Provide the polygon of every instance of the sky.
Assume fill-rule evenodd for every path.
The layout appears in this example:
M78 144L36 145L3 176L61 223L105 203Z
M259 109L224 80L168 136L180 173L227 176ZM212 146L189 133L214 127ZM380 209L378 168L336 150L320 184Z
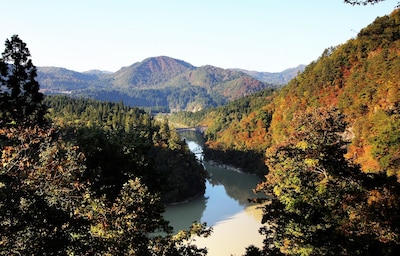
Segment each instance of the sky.
M303 64L307 65L318 58L326 48L339 45L356 36L359 31L371 23L378 17L390 14L397 4L398 0L388 0L372 6L355 6L344 4L343 0L107 0L20 0L16 1L0 0L1 12L0 37L0 51L4 52L4 41L16 33L28 45L34 66L49 66L62 67L80 72L95 69L113 72L150 57L167 56L185 61L195 66L211 65L223 68L239 68L267 72L278 72Z

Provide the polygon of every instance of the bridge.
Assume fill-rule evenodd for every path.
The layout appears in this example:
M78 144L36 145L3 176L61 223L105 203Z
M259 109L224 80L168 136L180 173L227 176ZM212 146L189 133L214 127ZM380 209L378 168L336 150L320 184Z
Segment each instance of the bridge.
M193 127L188 127L180 128L176 128L176 131L180 132L187 131L195 131L200 133L204 133L206 131L207 127L208 126L195 126Z

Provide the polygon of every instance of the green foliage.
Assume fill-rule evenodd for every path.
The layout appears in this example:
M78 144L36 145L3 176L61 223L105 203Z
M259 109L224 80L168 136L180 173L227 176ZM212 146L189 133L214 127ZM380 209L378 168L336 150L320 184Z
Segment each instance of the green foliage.
M30 53L24 42L16 35L13 35L10 41L8 38L5 43L5 49L0 60L0 115L1 119L0 124L3 125L7 123L15 123L19 125L32 125L44 122L43 117L46 110L42 104L43 94L39 92L39 84L35 79L37 75L36 67L32 64L32 60L30 58Z
M352 5L362 5L375 4L381 2L386 0L367 0L363 1L357 0L344 0L345 3L348 3Z
M204 193L206 173L174 129L170 128L167 121L157 122L146 112L138 108L128 107L121 103L104 102L86 99L76 99L63 96L46 97L46 103L49 107L49 117L63 127L73 127L71 137L74 137L76 142L87 157L88 174L91 179L93 188L100 193L104 193L111 197L115 197L123 184L132 176L140 177L153 193L162 193L162 201L169 202L182 201L200 194ZM116 172L115 166L119 167Z
M150 163L149 150L142 138L134 136L139 134L118 133L98 129L60 130L52 128L35 128L27 129L5 128L1 130L1 144L3 148L0 177L0 230L2 247L0 251L0 255L20 254L55 255L155 255L204 255L207 250L187 245L185 240L196 234L205 235L212 231L203 225L189 236L176 239L170 233L171 229L163 219L164 204L156 192L165 192L159 187L166 187L166 182L175 182L179 186L186 183L188 176L194 184L199 181L188 172L191 168L186 166L186 176L176 182L172 177L166 179ZM165 123L161 137L169 141L167 127ZM167 236L154 236L150 234L161 231L167 232ZM173 172L174 178L180 178L181 173ZM165 161L160 157L160 166ZM181 162L185 159L182 153ZM149 186L145 186L143 182L147 182ZM161 250L165 254L158 254Z
M398 75L400 71L400 57L399 53L400 39L399 27L400 21L400 12L396 9L392 14L378 18L373 23L361 30L357 38L353 39L342 45L325 50L318 60L312 63L285 87L279 91L279 95L274 99L273 110L273 117L271 123L271 134L273 143L278 143L286 138L293 130L292 123L293 116L310 107L336 107L345 113L348 124L348 135L352 140L346 156L359 165L364 172L384 172L389 175L398 175L398 141L395 136L398 132L397 122L400 100Z
M36 127L21 130L13 128L1 129L1 144L3 148L1 161L0 180L0 255L204 255L206 250L189 243L195 235L208 236L212 230L202 225L195 225L185 237L175 237L170 233L171 229L163 218L164 205L159 196L151 192L141 179L133 176L127 179L113 199L101 194L93 188L91 183L94 177L87 174L86 157L79 148L70 143L69 133L64 134L53 128L40 128ZM161 231L167 233L163 236L154 234Z
M34 79L37 71L32 64L25 44L15 36L6 43L7 48L1 62L1 109L2 121L0 125L0 145L2 149L0 176L0 255L205 255L207 250L191 244L192 236L207 236L212 232L205 224L193 225L185 236L175 238L171 233L172 229L163 218L164 202L159 195L171 201L181 200L192 193L204 193L205 172L176 133L170 129L167 122L158 125L149 114L136 108L129 108L120 103L108 103L63 97L46 97L46 104L50 107L48 116L56 125L42 125L44 106L38 84ZM162 156L170 157L176 153L180 162L172 162L158 155L159 150L167 151ZM166 193L176 188L170 188L169 184L186 187L172 195ZM157 168L152 161L153 155L157 162ZM184 165L184 174L181 169L175 167ZM194 186L189 186L184 183L189 181ZM155 235L162 231L167 235Z
M352 5L366 5L370 4L372 5L377 4L386 0L362 0L364 1L356 0L344 0L344 2ZM396 8L399 8L400 6L400 2L398 2Z
M303 113L296 115L293 120L294 132L288 136L287 140L267 150L267 162L270 172L266 177L266 181L257 186L257 190L266 193L271 198L264 208L263 223L267 224L260 232L266 236L265 244L263 251L268 255L329 255L395 255L400 243L398 235L400 227L398 215L400 206L395 198L400 194L400 186L393 177L389 178L383 175L368 175L363 173L344 158L345 143L341 137L345 127L343 116L334 109L310 109Z
M84 156L74 147L60 139L55 129L43 129L37 128L18 130L14 128L1 130L1 145L3 145L3 151L1 160L0 185L1 200L0 205L0 213L1 255L26 255L30 254L39 255L59 255L68 250L79 250L83 245L73 239L72 234L79 236L83 233L88 232L88 219L73 217L73 209L79 208L81 195L85 190L85 183L78 182L85 169L83 164Z
M394 113L388 113L381 110L374 113L371 119L374 125L371 131L375 136L371 136L368 141L372 147L372 154L378 161L381 166L386 169L389 175L398 175L398 163L400 159L400 113L392 114Z

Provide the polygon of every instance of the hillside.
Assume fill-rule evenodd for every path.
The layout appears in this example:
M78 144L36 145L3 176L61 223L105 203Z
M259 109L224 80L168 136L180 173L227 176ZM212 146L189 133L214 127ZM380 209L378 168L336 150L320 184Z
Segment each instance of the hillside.
M164 56L160 56L146 59L123 68L113 73L95 70L81 73L62 68L50 67L38 67L38 80L44 93L51 94L68 94L73 96L86 97L102 100L121 101L130 106L146 107L165 112L175 112L184 110L191 111L198 111L205 108L222 105L232 100L246 96L267 88L278 87L279 85L260 81L243 71L224 69L209 65L196 67L184 61ZM289 77L297 74L285 72L282 76Z
M41 86L41 90L45 93L65 93L71 91L83 89L87 88L90 84L99 79L99 73L81 73L70 70L64 68L54 67L38 67L38 80Z
M400 82L398 76L400 72L400 12L397 10L390 15L378 18L370 25L360 31L356 39L352 39L342 45L326 50L317 61L308 66L303 73L293 80L281 91L274 104L274 115L271 125L271 132L275 142L279 141L288 134L292 118L295 113L313 107L325 107L334 106L345 114L348 125L348 134L352 139L347 156L362 166L363 170L367 172L386 172L391 175L397 173L400 177Z
M208 131L213 136L208 136L210 147L226 151L230 150L251 151L260 152L260 146L264 145L264 152L267 145L276 145L289 138L293 132L293 118L301 113L314 108L336 108L345 115L346 127L346 137L350 142L346 156L350 160L359 165L364 172L383 173L400 176L400 81L398 77L400 73L400 13L397 9L391 15L378 18L370 25L359 32L358 37L338 46L330 48L324 51L319 59L307 66L305 70L274 95L272 100L265 98L263 106L255 106L243 112L241 108L229 113L229 116L235 116L216 130ZM205 124L208 120L226 120L226 113L220 114L211 111L202 119ZM272 114L272 118L257 128L255 124L259 122L260 111ZM247 133L243 133L244 127L253 127ZM267 129L269 134L264 135ZM265 136L258 137L261 133Z

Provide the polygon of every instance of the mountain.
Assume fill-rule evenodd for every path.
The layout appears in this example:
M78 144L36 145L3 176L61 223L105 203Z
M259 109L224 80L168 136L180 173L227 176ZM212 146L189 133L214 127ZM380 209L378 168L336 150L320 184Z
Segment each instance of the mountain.
M91 83L99 79L99 75L91 73L83 73L77 72L63 68L55 67L38 67L38 76L37 78L41 86L41 90L45 93L64 93L69 92L74 90L78 90L87 88Z
M371 24L361 30L355 39L351 39L344 44L325 50L318 60L307 66L304 72L294 79L280 92L271 126L274 132L273 139L279 142L286 133L285 130L289 129L293 114L314 107L328 107L333 106L340 110L346 117L348 125L348 135L352 140L348 148L347 157L360 166L366 172L385 172L389 175L396 175L400 178L400 82L399 78L400 70L400 10L395 10L392 14L378 18Z
M94 70L90 70L83 72L84 74L95 75L100 76L109 74L113 73L113 72L102 70L92 69Z
M174 112L183 110L196 111L212 106L222 105L232 100L269 88L279 86L277 85L260 81L248 74L238 70L223 69L209 65L196 67L184 61L165 56L152 57L123 68L114 73L96 70L80 73L62 68L50 67L38 67L38 80L44 93L57 94L69 94L73 96L86 97L102 100L121 101L128 105L134 106L147 107L161 111Z
M156 88L161 87L171 79L178 75L182 73L196 68L190 64L183 61L163 56L158 57L148 58L140 62L136 63L128 67L121 68L120 70L113 74L112 81L113 86L121 88L135 88L139 87L143 89L144 88Z
M400 181L400 50L400 10L395 10L392 14L378 18L373 23L361 30L356 38L349 40L345 43L325 50L318 59L307 66L304 71L294 78L285 86L271 96L261 95L262 103L256 98L249 99L248 102L230 102L233 107L223 110L207 111L212 114L205 117L198 124L208 126L207 134L210 139L207 143L224 152L231 150L265 152L266 148L286 141L293 133L293 118L313 109L336 109L345 116L346 132L343 136L349 141L346 157L353 163L360 166L362 170L368 173L385 173L389 176L396 176ZM230 120L227 115L237 117ZM197 112L196 117L201 115Z
M300 73L304 71L306 65L300 65L298 66L293 68L285 69L284 71L280 72L265 72L253 71L242 69L233 69L236 70L241 71L251 76L260 81L272 84L280 85L284 85L286 84Z

